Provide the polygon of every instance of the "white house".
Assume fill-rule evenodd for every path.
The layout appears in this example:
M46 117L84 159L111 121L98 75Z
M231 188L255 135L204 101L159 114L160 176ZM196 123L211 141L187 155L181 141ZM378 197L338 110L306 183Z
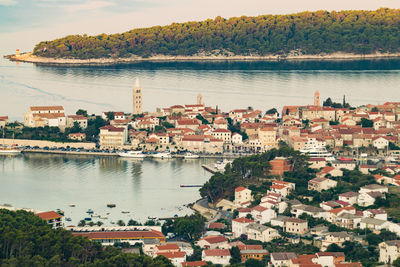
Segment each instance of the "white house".
M246 228L250 223L254 223L254 221L250 219L243 217L241 218L237 218L232 220L232 228L233 236L236 238L240 237L242 234L246 234L247 232L247 228Z
M237 133L233 133L232 138L232 143L235 144L242 144L243 142L243 138L241 134Z
M248 239L253 240L255 240L263 242L268 242L272 241L272 240L280 237L278 230L260 224L254 223L250 223L247 227L247 233Z
M203 249L205 248L208 249L215 249L219 248L220 249L225 248L229 248L228 241L224 236L218 236L210 235L212 236L207 236L202 238L197 241L197 245Z
M316 177L318 178L311 179L308 183L308 190L312 190L320 192L323 190L327 190L331 188L333 188L337 186L337 182L331 179L326 178L322 177Z
M241 186L235 189L235 198L234 203L237 205L243 206L247 206L251 204L252 197L251 194L251 190L248 189Z
M214 264L220 264L224 266L229 264L231 258L230 251L227 249L212 249L208 250L203 250L202 255L202 260L208 262L208 261L213 263Z
M259 205L252 208L251 214L254 220L258 223L263 224L267 223L271 221L271 219L276 217L276 212L272 209L266 208Z
M386 241L379 244L379 249L380 253L379 258L379 262L387 263L390 264L394 262L399 256L400 258L400 240L392 240L390 241Z
M297 257L297 256L295 253L291 252L274 252L272 253L271 254L271 262L273 266L277 267L290 266L289 264L292 258L293 259Z
M385 149L389 144L389 140L387 138L380 136L376 136L378 137L374 137L372 143L375 148L380 149Z
M339 200L344 201L352 205L357 203L358 201L358 199L359 193L350 191L350 192L343 193L339 195Z

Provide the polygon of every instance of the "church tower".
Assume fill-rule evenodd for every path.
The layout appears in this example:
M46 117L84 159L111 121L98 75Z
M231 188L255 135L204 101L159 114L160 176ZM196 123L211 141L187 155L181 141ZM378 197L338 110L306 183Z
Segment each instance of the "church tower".
M320 106L320 95L318 89L315 93L314 98L314 106Z
M140 86L139 82L139 78L136 78L136 82L134 87L133 88L133 115L143 114L142 107L142 89Z
M197 97L197 105L202 105L203 104L202 95L199 93Z

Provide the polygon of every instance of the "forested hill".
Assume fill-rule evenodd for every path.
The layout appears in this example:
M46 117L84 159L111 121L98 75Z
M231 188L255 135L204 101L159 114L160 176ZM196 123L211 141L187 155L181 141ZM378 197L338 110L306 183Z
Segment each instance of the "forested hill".
M362 54L369 54L377 52L400 52L400 9L382 9L374 11L307 12L285 15L266 15L255 17L238 17L226 19L220 17L199 22L174 23L167 26L157 26L149 28L136 29L120 34L90 36L73 35L51 41L41 42L34 49L34 54L38 56L57 58L75 58L79 59L140 56L145 57L156 55L187 56L199 54L242 55L252 55L259 56L277 54L287 55L291 53L310 54L332 53L339 52Z

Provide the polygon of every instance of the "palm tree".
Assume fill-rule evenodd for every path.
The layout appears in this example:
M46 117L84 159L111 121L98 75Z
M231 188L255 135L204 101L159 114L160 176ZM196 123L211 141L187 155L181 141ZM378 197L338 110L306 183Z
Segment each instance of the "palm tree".
M119 226L125 226L126 225L124 221L122 220L118 220L117 223Z
M81 220L78 224L79 227L84 227L86 225L86 221L85 220Z

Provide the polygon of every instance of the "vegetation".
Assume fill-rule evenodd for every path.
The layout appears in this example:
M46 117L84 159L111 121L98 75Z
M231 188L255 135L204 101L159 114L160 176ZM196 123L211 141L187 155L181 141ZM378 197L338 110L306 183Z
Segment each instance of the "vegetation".
M189 241L193 241L199 239L205 228L205 224L206 220L203 216L197 213L191 215L187 215L184 217L177 218L174 220L168 220L164 223L162 227L162 231L165 235L169 233L175 233L181 237L185 238Z
M62 229L52 230L49 225L33 214L25 211L11 211L0 209L0 266L89 266L140 266L155 267L162 266L166 267L173 266L166 258L162 257L152 258L147 256L122 253L119 248L111 247L102 247L100 243L90 241L79 236L73 236L70 231Z
M257 55L280 54L284 55L294 51L298 53L311 54L345 52L363 54L379 52L400 52L400 10L383 8L375 11L349 11L333 12L321 11L282 15L263 15L256 17L249 17L245 16L226 19L219 17L198 22L174 23L167 26L136 29L119 34L101 34L96 36L78 35L72 35L51 41L44 41L36 45L33 52L37 56L61 58L77 58L81 59L115 57L128 57L132 55L147 57L155 54L172 55L192 55L202 52L227 55L233 54L240 55Z
M238 158L233 161L232 166L227 165L224 173L215 173L203 186L200 190L201 197L207 197L209 201L214 202L221 198L230 198L233 194L235 188L240 185L247 183L254 189L258 189L250 184L258 178L265 178L269 176L269 171L271 168L269 161L273 160L276 157L287 157L291 162L293 166L293 172L285 173L285 180L292 182L296 182L296 189L301 193L307 192L307 183L303 182L314 177L312 172L308 168L307 156L301 155L301 153L290 148L283 143L279 149L273 149L261 154ZM263 183L259 188L262 189L266 189Z

